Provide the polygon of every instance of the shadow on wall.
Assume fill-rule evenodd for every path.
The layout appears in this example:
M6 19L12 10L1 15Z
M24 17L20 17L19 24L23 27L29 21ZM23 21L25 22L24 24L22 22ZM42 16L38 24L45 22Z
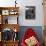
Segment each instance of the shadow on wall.
M42 26L21 26L20 29L19 35L20 43L22 39L26 30L29 28L31 28L35 31L40 42L43 43L43 35L42 31L43 33Z

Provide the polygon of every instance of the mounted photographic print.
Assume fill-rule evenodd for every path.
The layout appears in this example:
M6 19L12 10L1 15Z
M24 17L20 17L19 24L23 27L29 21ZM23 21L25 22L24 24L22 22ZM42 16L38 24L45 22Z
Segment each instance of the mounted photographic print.
M9 10L2 10L2 15L9 15Z
M27 19L35 19L35 6L26 6L25 17Z

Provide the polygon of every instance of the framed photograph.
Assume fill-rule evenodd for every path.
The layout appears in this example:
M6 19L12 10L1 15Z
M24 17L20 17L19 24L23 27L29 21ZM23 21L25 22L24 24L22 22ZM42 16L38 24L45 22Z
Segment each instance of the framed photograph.
M2 10L2 15L9 15L9 10Z
M16 15L18 12L15 10L10 10L10 13L8 14L12 15Z
M25 18L28 19L35 19L35 6L26 6L25 14Z

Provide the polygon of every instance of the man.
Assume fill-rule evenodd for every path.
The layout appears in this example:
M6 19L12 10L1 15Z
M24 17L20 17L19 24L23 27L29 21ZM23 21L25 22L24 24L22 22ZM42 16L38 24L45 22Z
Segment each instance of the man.
M37 37L36 33L30 28L28 29L26 30L28 31L26 31L21 43L22 46L41 46L41 45L38 40Z

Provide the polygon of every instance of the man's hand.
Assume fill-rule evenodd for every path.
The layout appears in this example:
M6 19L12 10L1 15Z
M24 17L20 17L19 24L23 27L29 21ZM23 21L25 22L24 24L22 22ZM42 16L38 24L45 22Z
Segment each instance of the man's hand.
M25 40L25 43L28 45L26 46L31 46L36 45L38 41L37 40L34 36L31 37Z

